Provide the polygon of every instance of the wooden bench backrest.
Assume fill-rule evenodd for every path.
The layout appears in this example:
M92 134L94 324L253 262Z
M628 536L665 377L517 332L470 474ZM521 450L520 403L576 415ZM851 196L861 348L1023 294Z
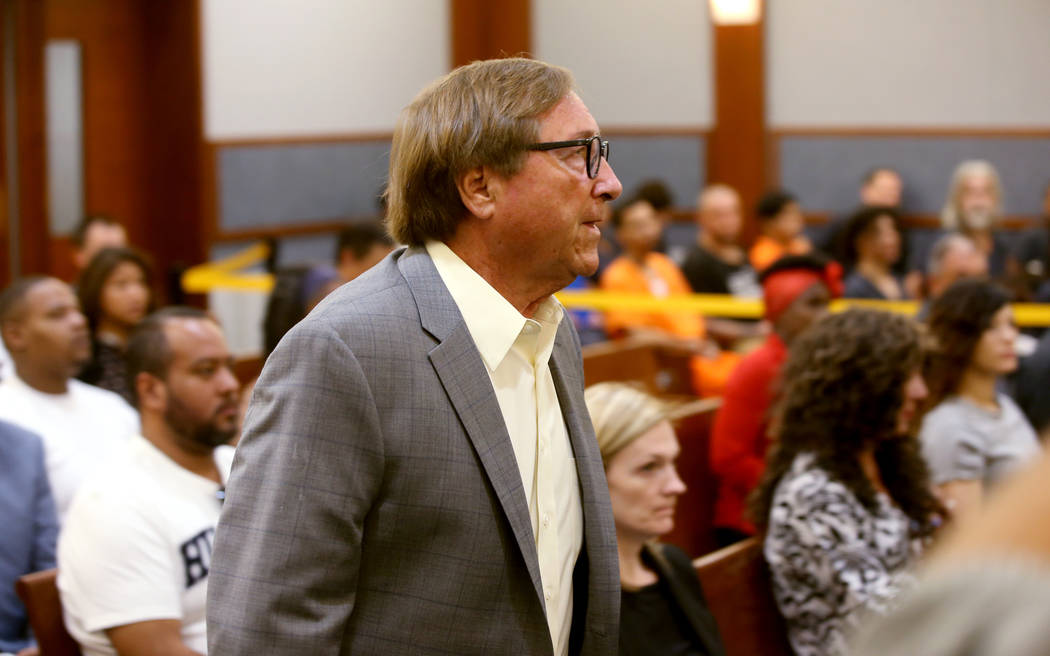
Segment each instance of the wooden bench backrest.
M721 399L705 399L688 404L691 411L676 422L676 432L681 450L676 464L678 472L687 489L677 500L674 529L659 539L679 547L691 557L696 557L710 552L716 548L712 532L715 496L717 491L715 479L709 468L709 441L714 415L721 403Z
M57 569L52 569L24 575L16 581L16 592L25 605L30 624L38 644L41 656L80 656L80 650L77 644L67 631L64 624L61 603L56 583Z
M756 538L751 538L694 560L694 567L701 582L708 605L718 624L728 656L791 656L792 652L788 642L785 626L772 594L768 570L762 552L762 543Z
M585 384L589 386L600 382L615 381L636 381L642 383L650 393L661 395L693 395L689 355L678 352L672 352L644 338L626 338L621 340L592 344L582 348Z

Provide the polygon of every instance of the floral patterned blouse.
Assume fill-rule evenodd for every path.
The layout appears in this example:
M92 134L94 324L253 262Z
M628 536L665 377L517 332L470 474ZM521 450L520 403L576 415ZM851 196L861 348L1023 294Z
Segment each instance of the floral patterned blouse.
M790 643L798 656L817 656L849 654L848 641L866 613L886 613L901 590L914 582L908 568L916 561L921 549L921 541L912 538L910 519L883 493L876 494L878 509L873 513L863 506L849 489L816 463L811 452L797 455L790 469L779 482L775 490L764 546L764 554L770 568L774 595L788 628Z

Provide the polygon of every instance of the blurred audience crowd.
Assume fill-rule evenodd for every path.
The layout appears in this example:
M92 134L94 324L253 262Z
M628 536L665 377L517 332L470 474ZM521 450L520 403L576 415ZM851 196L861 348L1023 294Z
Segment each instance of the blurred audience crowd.
M772 189L747 208L734 188L718 183L704 188L696 200L695 218L679 211L666 185L651 180L613 206L604 225L599 272L570 286L665 303L569 312L585 345L631 337L688 362L690 396L721 399L703 449L711 480L682 480L675 463L683 449L674 427L685 406L628 383L604 382L588 387L586 398L603 458L616 522L622 590L621 654L724 654L727 649L690 559L699 555L658 540L674 529L678 499L690 488L713 490L710 544L723 548L748 539L761 541L772 593L796 654L844 654L871 617L890 614L901 598L925 590L916 568L947 527L985 521L998 491L1041 455L1050 425L1050 331L1017 327L1011 302L1050 302L1050 185L1039 224L1022 231L1004 226L1000 175L990 163L973 159L956 167L937 226L921 225L900 205L907 180L891 167L874 168L860 182L856 210L817 225L790 190ZM221 326L206 311L163 305L149 255L128 244L124 228L110 217L90 216L74 232L73 283L37 274L14 280L0 295L0 524L0 654L32 650L33 639L13 582L24 574L56 567L66 626L85 654L144 653L162 646L174 653L206 653L204 601L212 542L239 430L259 364L240 381ZM332 290L362 274L396 248L380 223L347 225L329 262L271 269L275 282L261 330L266 358L283 336ZM692 293L764 302L761 319L699 312L688 301ZM829 304L838 299L918 302L917 317L867 307L829 314ZM863 638L876 654L879 637Z

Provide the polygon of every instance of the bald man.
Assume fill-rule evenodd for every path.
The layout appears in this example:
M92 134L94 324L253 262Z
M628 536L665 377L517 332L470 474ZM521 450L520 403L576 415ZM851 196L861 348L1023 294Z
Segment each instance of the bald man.
M927 297L931 300L936 298L955 282L963 278L984 277L988 274L989 266L987 256L981 252L970 238L958 233L948 233L940 238L932 247L927 268Z
M737 297L756 298L762 295L755 272L749 264L746 253L738 242L742 224L741 204L738 193L728 185L716 184L705 188L698 197L697 221L700 227L697 243L687 256L682 269L694 292L709 294L730 294Z

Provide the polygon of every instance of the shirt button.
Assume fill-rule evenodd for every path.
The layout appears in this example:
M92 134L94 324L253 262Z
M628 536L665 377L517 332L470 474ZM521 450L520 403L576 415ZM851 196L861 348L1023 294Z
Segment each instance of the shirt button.
M545 513L543 517L543 527L548 528L550 524L550 515L546 513Z
M550 590L548 589L549 590L545 590L544 596L546 601L550 601L551 600L553 595L552 594Z

